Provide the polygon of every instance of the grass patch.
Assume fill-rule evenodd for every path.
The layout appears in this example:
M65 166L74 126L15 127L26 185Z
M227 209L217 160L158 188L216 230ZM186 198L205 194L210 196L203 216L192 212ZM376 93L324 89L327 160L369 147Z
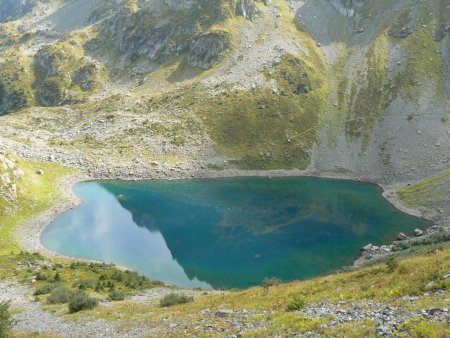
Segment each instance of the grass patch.
M170 293L162 298L160 301L160 306L163 307L168 307L181 304L185 304L193 301L193 297L191 296L183 295L174 293Z
M446 171L438 175L424 180L409 186L399 189L397 192L398 197L406 204L409 206L425 205L429 205L437 199L445 199L449 195L450 191L450 171Z
M20 250L18 243L14 235L14 230L16 226L23 223L27 220L45 210L60 198L60 192L57 185L59 179L72 173L73 170L54 163L42 163L20 160L16 158L15 163L24 173L23 178L17 182L17 193L18 207L12 211L8 208L2 208L0 204L0 214L2 227L0 229L0 257ZM35 172L42 170L44 175L39 175Z
M326 99L327 87L323 80L323 73L319 71L300 58L292 55L284 56L279 65L265 70L266 79L274 79L277 84L277 93L268 88L260 88L248 91L238 90L222 89L222 93L217 95L200 95L206 90L198 86L193 86L185 92L171 98L171 102L178 106L195 111L202 121L208 135L216 142L218 152L232 158L231 163L241 168L248 169L277 169L306 168L310 161L310 151L317 138Z

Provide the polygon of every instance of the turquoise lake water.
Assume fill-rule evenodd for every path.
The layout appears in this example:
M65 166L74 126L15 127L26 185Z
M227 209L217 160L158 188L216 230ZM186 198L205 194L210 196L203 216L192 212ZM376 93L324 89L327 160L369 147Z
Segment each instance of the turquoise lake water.
M63 214L46 228L41 239L47 248L63 254L127 266L153 279L185 287L241 288L260 284L264 277L276 277L284 281L302 279L327 273L348 265L358 256L360 248L367 243L380 244L391 242L399 232L411 233L414 229L426 226L425 221L399 212L381 197L381 191L377 186L359 182L303 177L299 178L244 178L193 180L131 182L113 181L86 182L75 185L74 192L83 200L83 204Z

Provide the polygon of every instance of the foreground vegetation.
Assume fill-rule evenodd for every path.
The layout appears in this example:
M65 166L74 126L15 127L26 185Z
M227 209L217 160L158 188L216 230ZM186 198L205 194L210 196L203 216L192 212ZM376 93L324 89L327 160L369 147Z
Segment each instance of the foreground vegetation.
M323 326L332 319L327 317L310 318L300 311L321 304L339 304L343 309L350 308L355 304L359 306L378 307L382 304L411 311L448 306L448 299L450 295L450 279L445 278L450 271L450 246L446 244L424 247L422 252L405 258L397 259L392 258L380 264L350 272L336 274L315 279L284 284L275 283L240 291L233 291L218 295L201 296L191 303L166 307L156 310L158 303L137 304L125 301L114 303L111 308L99 307L91 312L91 316L112 320L126 318L127 323L140 323L144 325L155 325L164 318L182 323L191 323L189 334L202 334L193 327L202 321L202 311L207 309L213 313L222 309L230 309L237 313L256 309L260 315L256 315L251 320L257 322L263 319L268 324L255 336L266 336L275 334L288 335L292 333L311 331L329 336L375 336L375 323L371 321L357 322L350 325L344 323L332 326ZM449 323L430 321L422 316L403 323L398 329L397 336L432 337L444 337L450 334ZM405 300L405 296L418 297L414 304Z

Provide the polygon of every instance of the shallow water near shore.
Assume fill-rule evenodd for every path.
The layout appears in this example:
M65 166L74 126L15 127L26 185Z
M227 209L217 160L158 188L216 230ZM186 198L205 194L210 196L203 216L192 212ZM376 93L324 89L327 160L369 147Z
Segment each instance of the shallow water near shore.
M224 288L241 288L260 284L264 277L276 277L284 281L307 278L331 272L349 264L358 256L360 248L367 243L380 244L391 242L399 232L411 233L415 228L424 228L427 221L401 213L382 198L380 188L371 184L351 181L304 177L274 179L247 177L237 178L193 180L128 182L114 181L85 182L75 185L74 192L84 201L81 205L61 215L44 230L41 239L44 246L53 251L67 255L125 265L153 279L185 287Z

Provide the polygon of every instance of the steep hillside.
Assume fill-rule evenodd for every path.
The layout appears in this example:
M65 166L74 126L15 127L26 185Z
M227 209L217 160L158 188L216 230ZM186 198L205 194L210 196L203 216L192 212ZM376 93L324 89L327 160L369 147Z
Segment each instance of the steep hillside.
M450 53L449 4L443 0L420 2L408 0L340 1L206 1L79 1L73 2L48 1L36 3L31 12L17 20L1 24L0 114L5 127L0 131L3 147L24 157L42 160L50 159L77 167L95 177L179 177L223 175L225 170L296 169L319 175L364 179L390 186L412 183L446 171L450 166Z
M334 115L323 131L317 163L319 171L350 171L388 181L408 181L424 177L448 168L449 132L448 112L450 99L449 83L449 4L444 1L431 1L420 3L409 1L397 1L345 2L335 1L328 4L321 2L320 11L313 6L300 8L298 14L303 24L320 43L336 76L333 101ZM338 12L339 16L329 21L331 13Z
M49 129L41 152L62 153L69 164L71 156L116 167L118 173L142 170L142 165L134 165L136 155L153 170L154 164L165 172L174 166L186 168L247 169L307 168L313 173L362 178L387 184L406 183L438 173L449 167L449 15L449 7L445 0L418 2L408 0L342 1L279 1L262 3L255 1L103 1L79 2L42 2L21 20L2 24L2 76L0 102L1 115L28 107L20 116L11 115L3 121L12 126L1 133L5 138L34 138L36 134L25 128L14 132L14 124L39 125L41 130ZM86 137L91 140L81 147L70 148ZM42 110L39 105L65 107ZM100 154L95 151L103 145L109 149ZM103 168L89 167L99 175ZM88 114L91 122L83 128ZM70 23L68 14L76 12ZM146 168L142 175L151 175Z

